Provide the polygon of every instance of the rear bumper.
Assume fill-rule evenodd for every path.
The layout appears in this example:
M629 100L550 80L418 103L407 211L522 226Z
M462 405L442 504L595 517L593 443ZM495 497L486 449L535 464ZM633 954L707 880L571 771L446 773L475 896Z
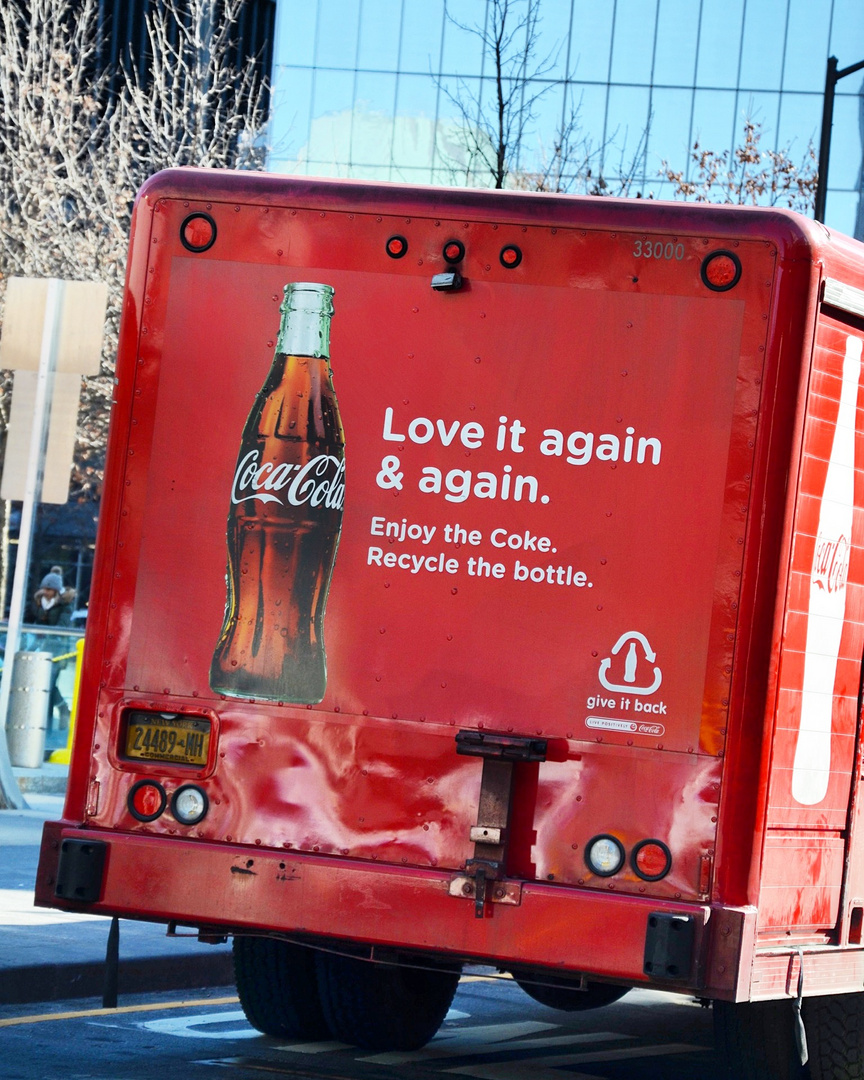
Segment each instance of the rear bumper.
M592 890L532 882L503 882L499 901L486 903L478 919L473 898L466 895L465 875L325 856L292 854L206 842L85 830L54 822L45 826L36 887L37 905L232 931L262 929L312 937L335 938L451 956L501 965L546 966L626 983L735 998L747 913L690 904L671 904ZM692 963L677 977L656 979L645 974L646 938L651 917L684 916L692 934ZM57 898L55 891L62 842L104 845L89 903ZM721 942L720 948L710 948L710 938Z

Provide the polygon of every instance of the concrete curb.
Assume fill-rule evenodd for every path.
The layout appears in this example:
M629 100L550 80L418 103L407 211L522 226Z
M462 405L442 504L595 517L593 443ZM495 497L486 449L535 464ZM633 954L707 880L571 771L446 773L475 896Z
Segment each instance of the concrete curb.
M117 987L120 994L145 993L233 986L234 979L231 953L215 952L210 956L169 956L120 960ZM0 981L0 1005L16 1005L81 998L102 997L105 984L106 970L104 962L47 964L3 969Z

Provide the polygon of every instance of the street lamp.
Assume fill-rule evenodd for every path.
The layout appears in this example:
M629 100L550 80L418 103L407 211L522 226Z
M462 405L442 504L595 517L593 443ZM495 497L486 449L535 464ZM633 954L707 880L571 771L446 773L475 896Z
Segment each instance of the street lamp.
M824 222L827 191L828 168L835 92L836 83L841 79L864 68L864 60L838 71L838 62L836 57L832 56L828 58L823 105L823 113L819 153L817 187L815 199L814 217L816 221Z

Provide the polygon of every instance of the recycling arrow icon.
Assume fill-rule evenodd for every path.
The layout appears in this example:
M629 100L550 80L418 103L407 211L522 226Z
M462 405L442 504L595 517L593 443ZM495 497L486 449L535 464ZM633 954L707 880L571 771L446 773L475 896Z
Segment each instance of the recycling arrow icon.
M662 672L659 666L653 667L653 680L650 685L639 685L637 681L639 666L639 645L645 661L653 666L657 656L645 635L637 631L628 631L621 635L611 651L611 656L603 659L600 665L598 676L599 680L605 688L612 691L637 695L651 695L660 687L662 680ZM614 659L629 643L624 660L623 684L610 682L607 675Z

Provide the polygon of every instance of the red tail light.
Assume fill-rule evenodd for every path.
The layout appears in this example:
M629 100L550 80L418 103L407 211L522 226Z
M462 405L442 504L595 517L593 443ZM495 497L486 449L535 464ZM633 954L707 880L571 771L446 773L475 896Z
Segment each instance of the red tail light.
M672 862L671 852L665 844L655 838L642 841L635 846L631 854L631 867L640 878L647 881L656 881L666 876L671 868Z
M714 291L727 291L735 286L741 277L742 269L741 263L737 255L729 251L715 251L705 258L701 267L701 276L704 284Z
M143 780L138 782L130 789L127 799L127 806L130 813L138 820L144 822L152 821L159 817L164 811L167 801L166 793L161 784L152 780Z

